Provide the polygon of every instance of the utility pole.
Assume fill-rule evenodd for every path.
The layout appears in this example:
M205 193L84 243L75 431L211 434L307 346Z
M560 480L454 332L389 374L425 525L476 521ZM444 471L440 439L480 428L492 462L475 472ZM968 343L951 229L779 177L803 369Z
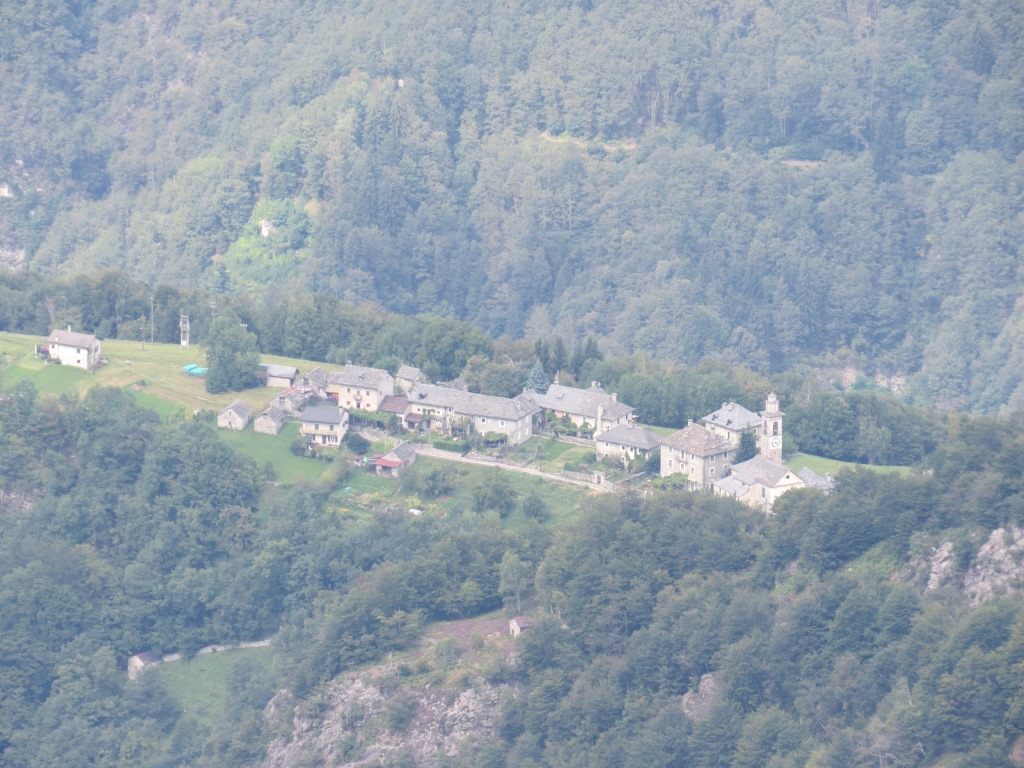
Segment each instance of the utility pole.
M154 332L155 328L154 323L154 302L155 298L152 294L149 298L150 300L150 324L151 328L150 341L152 344L154 341Z

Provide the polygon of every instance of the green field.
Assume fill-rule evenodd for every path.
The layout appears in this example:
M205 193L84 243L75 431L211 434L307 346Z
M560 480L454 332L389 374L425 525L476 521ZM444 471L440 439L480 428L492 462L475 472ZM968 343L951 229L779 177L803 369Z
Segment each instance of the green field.
M254 432L251 425L244 430L238 431L223 429L218 431L223 440L241 453L254 459L261 468L268 462L273 464L275 472L275 481L287 484L303 481L329 481L334 471L334 465L319 460L292 455L290 445L299 435L299 424L295 422L287 422L281 432L276 436Z
M896 473L905 475L910 474L912 468L904 466L873 466L851 462L845 462L801 453L797 453L784 458L784 463L792 469L796 471L806 467L822 476L828 474L833 476L840 471L860 468L885 473Z
M4 354L0 367L0 387L9 391L19 380L30 379L41 392L60 394L75 392L82 394L95 385L131 388L141 403L160 412L164 409L156 401L164 401L174 407L182 404L192 409L209 409L219 411L238 399L250 406L255 413L259 413L280 390L272 388L255 388L239 393L210 394L206 392L203 378L187 376L180 369L190 363L205 365L205 349L198 345L186 350L175 344L158 344L111 340L102 341L103 355L109 362L91 374L69 366L46 365L33 354L34 345L45 344L46 338L20 334L0 333L0 353ZM308 371L320 363L275 356L262 356L260 361L298 366L301 371Z
M181 705L185 713L205 725L212 726L217 722L226 702L229 676L233 667L240 662L253 665L264 675L273 668L274 656L272 649L268 647L236 650L207 654L187 660L163 663L144 674L158 674L167 687L169 692Z

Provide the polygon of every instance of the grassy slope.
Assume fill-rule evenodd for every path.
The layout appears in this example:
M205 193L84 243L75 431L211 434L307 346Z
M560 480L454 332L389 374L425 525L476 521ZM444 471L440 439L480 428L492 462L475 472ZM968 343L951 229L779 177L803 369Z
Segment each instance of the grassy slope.
M827 473L833 476L841 470L861 468L879 472L890 473L908 474L912 471L910 467L902 466L872 466L851 462L846 462L800 453L796 453L784 458L784 464L797 471L807 466L822 477Z
M164 663L148 674L159 674L172 696L181 703L185 713L205 725L212 726L217 722L226 702L227 685L228 677L233 666L240 661L245 661L269 671L274 663L273 651L269 648L251 648L202 655L189 660Z

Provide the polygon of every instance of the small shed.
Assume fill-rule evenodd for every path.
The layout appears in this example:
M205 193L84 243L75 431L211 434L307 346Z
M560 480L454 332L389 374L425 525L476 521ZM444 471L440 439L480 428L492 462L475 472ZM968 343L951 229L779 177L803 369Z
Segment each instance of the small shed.
M161 657L151 652L144 652L133 655L129 659L127 665L127 673L129 680L135 681L142 670L146 668L154 666L161 663Z
M533 626L533 622L528 618L524 616L519 616L511 619L509 623L509 633L513 638L517 638L525 631Z
M252 411L247 405L237 400L219 414L217 421L218 427L236 430L243 430L248 424L252 416Z
M398 477L404 468L412 465L416 461L417 455L411 442L404 441L386 454L377 454L370 459L369 466L376 474L394 477Z
M266 364L261 366L266 375L265 385L269 387L288 388L294 385L298 376L298 371L297 367L274 364Z

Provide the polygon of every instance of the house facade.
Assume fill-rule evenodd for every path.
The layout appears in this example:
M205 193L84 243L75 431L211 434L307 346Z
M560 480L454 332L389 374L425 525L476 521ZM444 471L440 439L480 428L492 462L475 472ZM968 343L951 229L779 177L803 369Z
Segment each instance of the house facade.
M237 400L217 416L217 427L235 430L243 430L248 424L252 416L252 412L249 406Z
M633 420L634 408L618 401L616 393L609 394L596 382L592 382L591 387L583 389L552 383L545 394L531 392L526 395L538 406L544 410L546 417L559 419L566 418L577 427L593 429L595 436L620 425L625 425Z
M292 366L288 366L275 364L265 364L260 366L265 374L265 386L281 388L288 388L294 385L298 376L298 369Z
M410 441L405 441L396 446L387 453L374 456L370 461L369 468L379 475L398 478L405 468L415 463L417 456L413 445Z
M285 413L282 407L273 402L268 408L258 415L254 421L254 431L258 433L276 435L280 432L283 427L285 419Z
M713 433L727 440L735 446L739 446L742 434L746 432L754 432L759 445L760 439L761 416L757 413L753 412L734 402L726 402L718 409L700 419L699 423Z
M390 373L384 370L348 364L340 371L333 371L328 374L327 393L337 397L339 406L349 409L356 409L368 411L376 411L384 397L394 394L394 380Z
M100 364L102 353L100 341L96 336L67 330L53 330L48 337L49 358L65 365L81 368L85 370L92 370Z
M770 512L777 498L792 489L806 487L806 482L797 473L785 466L763 455L759 454L751 459L732 466L728 477L716 481L714 491L718 495L729 496L751 506Z
M415 386L422 383L427 383L426 379L420 369L407 365L401 365L398 370L395 377L395 386L397 390L407 393Z
M724 477L735 455L735 446L726 439L691 421L687 426L673 434L660 440L661 448L661 476L665 477L681 473L692 490L710 490L713 482Z
M349 422L349 414L345 409L335 406L307 406L300 415L301 422L300 435L307 437L310 443L315 445L332 446L339 446L347 431Z
M522 395L512 399L472 393L467 391L426 384L419 384L411 390L408 397L409 414L419 416L421 428L454 435L476 432L481 434L496 433L504 436L509 445L519 445L533 436L533 417L541 411L530 399Z
M647 460L652 454L660 449L661 444L657 435L645 428L636 426L631 422L625 425L618 425L602 433L595 438L595 449L598 460L609 457L619 460L626 458L630 461L638 459Z

